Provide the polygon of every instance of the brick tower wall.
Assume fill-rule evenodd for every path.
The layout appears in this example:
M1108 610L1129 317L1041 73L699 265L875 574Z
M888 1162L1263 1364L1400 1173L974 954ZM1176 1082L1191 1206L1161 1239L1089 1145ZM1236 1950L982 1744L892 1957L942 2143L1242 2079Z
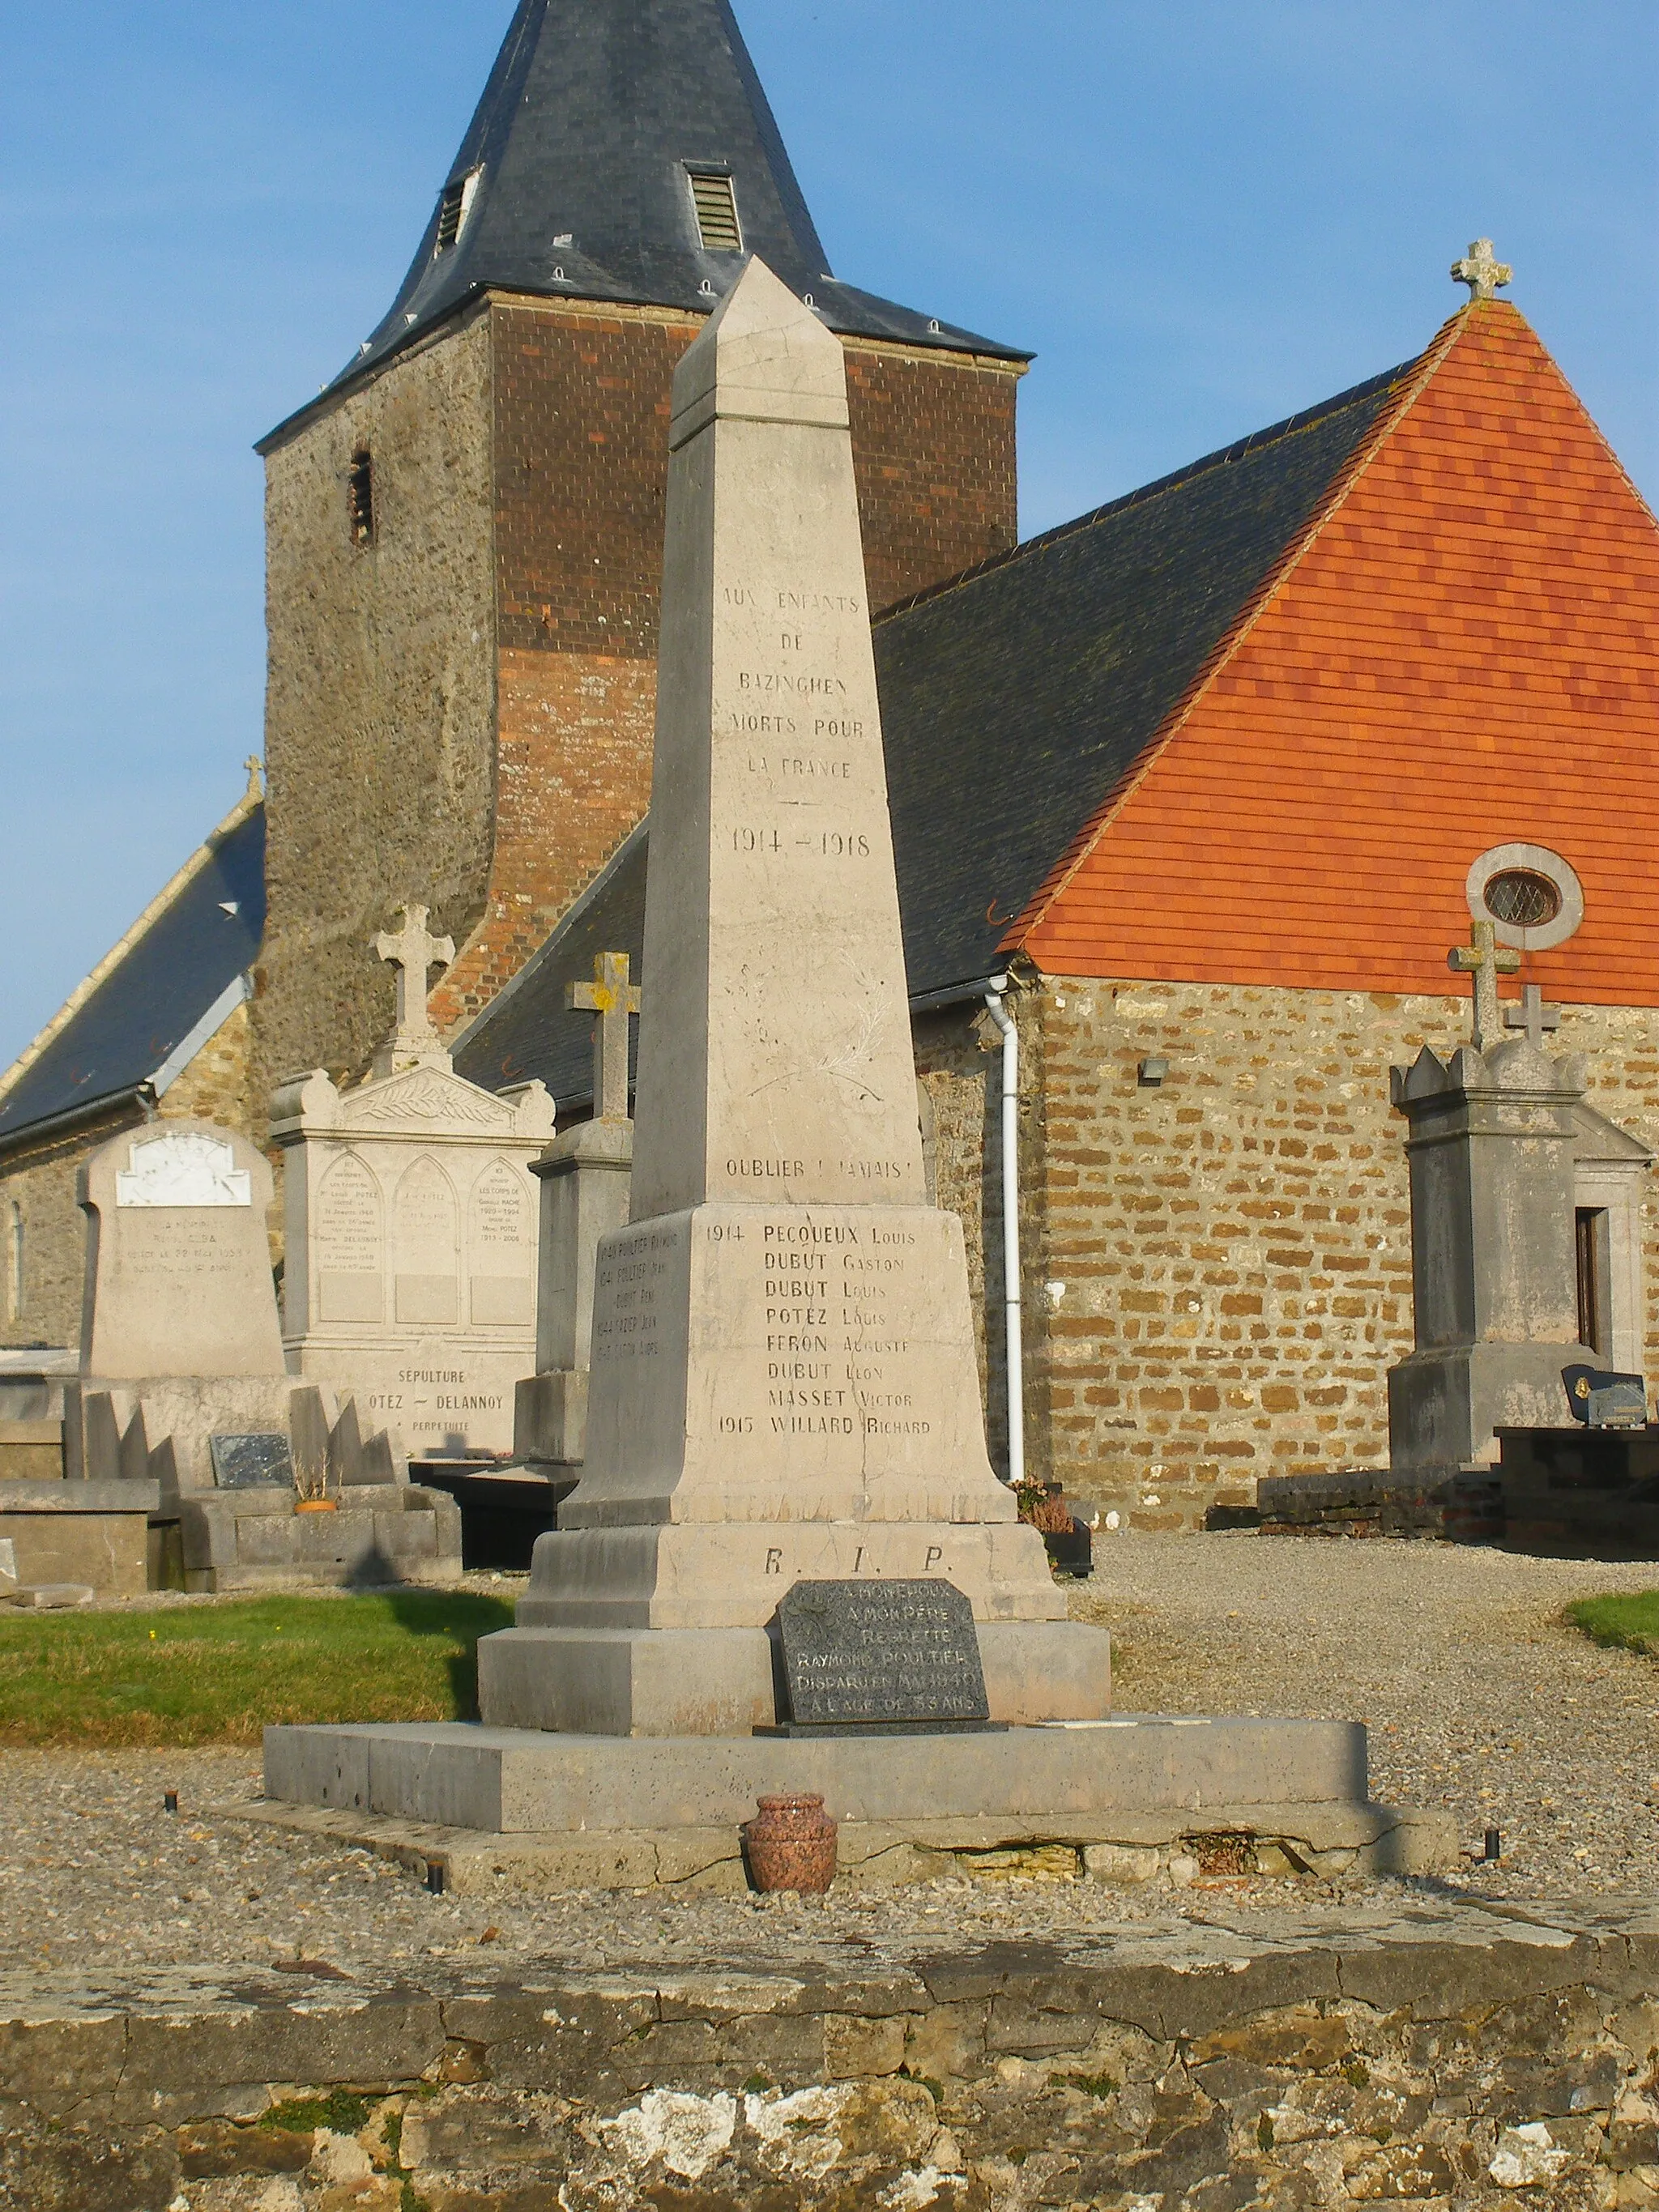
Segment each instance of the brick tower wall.
M670 393L673 369L702 319L679 312L496 296L310 422L270 455L269 919L256 1004L256 1100L282 1075L313 1064L356 1077L392 1018L392 975L368 947L401 897L423 898L460 951L431 995L433 1018L451 1035L484 1007L519 969L642 814L648 802ZM1015 367L874 344L848 349L853 435L872 604L884 605L1015 542ZM351 543L345 489L354 453L374 453L377 536L372 550Z
M648 804L671 386L675 366L703 322L676 311L499 298L491 313L498 724L494 854L485 908L470 940L431 997L434 1020L451 1033L481 1011L510 980L644 812ZM871 344L848 348L849 400L871 600L878 607L1011 546L1016 540L1015 369L956 356L932 356Z

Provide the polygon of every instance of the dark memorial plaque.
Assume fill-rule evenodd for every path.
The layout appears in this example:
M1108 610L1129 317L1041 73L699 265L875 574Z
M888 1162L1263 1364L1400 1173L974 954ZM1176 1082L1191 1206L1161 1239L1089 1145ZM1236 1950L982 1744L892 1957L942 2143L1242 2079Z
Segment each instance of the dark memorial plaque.
M278 1433L253 1433L246 1434L213 1434L209 1442L216 1485L222 1488L244 1488L258 1486L293 1486L294 1475L289 1438Z
M801 1581L787 1591L778 1608L783 1676L788 1706L787 1733L950 1732L991 1728L978 1642L969 1601L951 1583L933 1578L886 1581Z

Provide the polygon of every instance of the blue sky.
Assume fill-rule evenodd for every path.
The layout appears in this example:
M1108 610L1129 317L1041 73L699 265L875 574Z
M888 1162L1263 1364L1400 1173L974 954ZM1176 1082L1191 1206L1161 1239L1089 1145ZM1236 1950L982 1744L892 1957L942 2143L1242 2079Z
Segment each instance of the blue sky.
M1043 528L1415 353L1463 296L1445 272L1472 237L1488 233L1517 270L1513 291L1651 501L1658 493L1659 8L1636 0L737 0L738 12L837 272L877 292L1037 349L1021 399L1022 527ZM22 1046L236 796L260 737L263 678L261 475L251 442L327 380L390 303L511 14L511 0L299 0L255 9L189 0L9 0L0 184L0 1066Z

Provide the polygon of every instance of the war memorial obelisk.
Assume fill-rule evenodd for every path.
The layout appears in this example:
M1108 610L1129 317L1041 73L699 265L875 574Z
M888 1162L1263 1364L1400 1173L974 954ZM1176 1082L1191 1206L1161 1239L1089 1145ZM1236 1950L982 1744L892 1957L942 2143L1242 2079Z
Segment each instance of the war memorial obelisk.
M841 343L757 259L684 356L674 379L631 1218L598 1252L586 1468L554 1533L540 1539L518 1627L480 1647L480 1698L487 1723L623 1735L743 1734L775 1717L769 1624L784 1592L799 1579L944 1577L972 1601L994 1718L1099 1717L1109 1709L1109 1643L1103 1631L1069 1625L1038 1532L1022 1523L986 1452L961 1224L926 1201L902 942Z
M599 1243L586 1463L554 1532L539 1537L517 1626L477 1644L483 1723L286 1726L265 1732L265 1789L271 1816L385 1840L364 1819L417 1821L417 1846L578 1887L742 1877L737 1831L763 1790L817 1790L842 1826L842 1863L941 1865L931 1854L1042 1843L1176 1849L1194 1818L1367 1868L1423 1866L1450 1847L1438 1827L1367 1802L1364 1726L1326 1721L1111 1716L1106 1632L1068 1621L1038 1533L1023 1524L987 1460L960 1224L925 1202L906 991L840 343L761 264L751 262L675 376L631 1221ZM970 1603L991 1718L1006 1729L785 1735L770 1634L781 1609L855 1590L868 1619L884 1583L950 1583ZM503 1839L477 1861L478 1831Z

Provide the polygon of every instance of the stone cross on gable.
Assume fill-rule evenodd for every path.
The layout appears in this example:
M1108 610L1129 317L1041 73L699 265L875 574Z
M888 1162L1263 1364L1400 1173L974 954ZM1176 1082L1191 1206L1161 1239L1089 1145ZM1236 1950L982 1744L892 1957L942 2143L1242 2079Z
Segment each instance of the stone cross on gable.
M1512 276L1512 265L1498 262L1494 255L1492 240L1488 237L1470 241L1468 255L1453 263L1449 270L1453 277L1469 287L1472 303L1493 298L1497 289L1509 285Z
M629 957L626 953L606 952L595 957L593 983L573 981L566 986L566 1005L568 1009L593 1011L599 1016L593 1027L593 1105L596 1118L613 1121L628 1119L629 1038L629 1018L641 1012L640 988L629 983Z
M1560 1018L1559 1008L1542 1004L1540 989L1535 983L1524 986L1521 1005L1506 1006L1504 1014L1504 1026L1512 1030L1522 1030L1534 1050L1542 1051L1544 1033L1559 1030Z
M1474 1015L1472 1042L1480 1053L1502 1040L1502 1024L1498 992L1498 975L1518 971L1522 960L1518 951L1496 946L1494 924L1489 920L1476 920L1473 924L1471 946L1454 948L1448 955L1448 966L1453 972L1474 975Z
M380 958L393 965L396 972L396 1024L393 1037L383 1055L389 1064L383 1072L392 1072L441 1054L441 1048L427 1006L428 977L434 964L450 965L456 954L452 937L434 938L427 930L428 906L407 903L400 908L400 928L395 933L379 933L373 942Z

